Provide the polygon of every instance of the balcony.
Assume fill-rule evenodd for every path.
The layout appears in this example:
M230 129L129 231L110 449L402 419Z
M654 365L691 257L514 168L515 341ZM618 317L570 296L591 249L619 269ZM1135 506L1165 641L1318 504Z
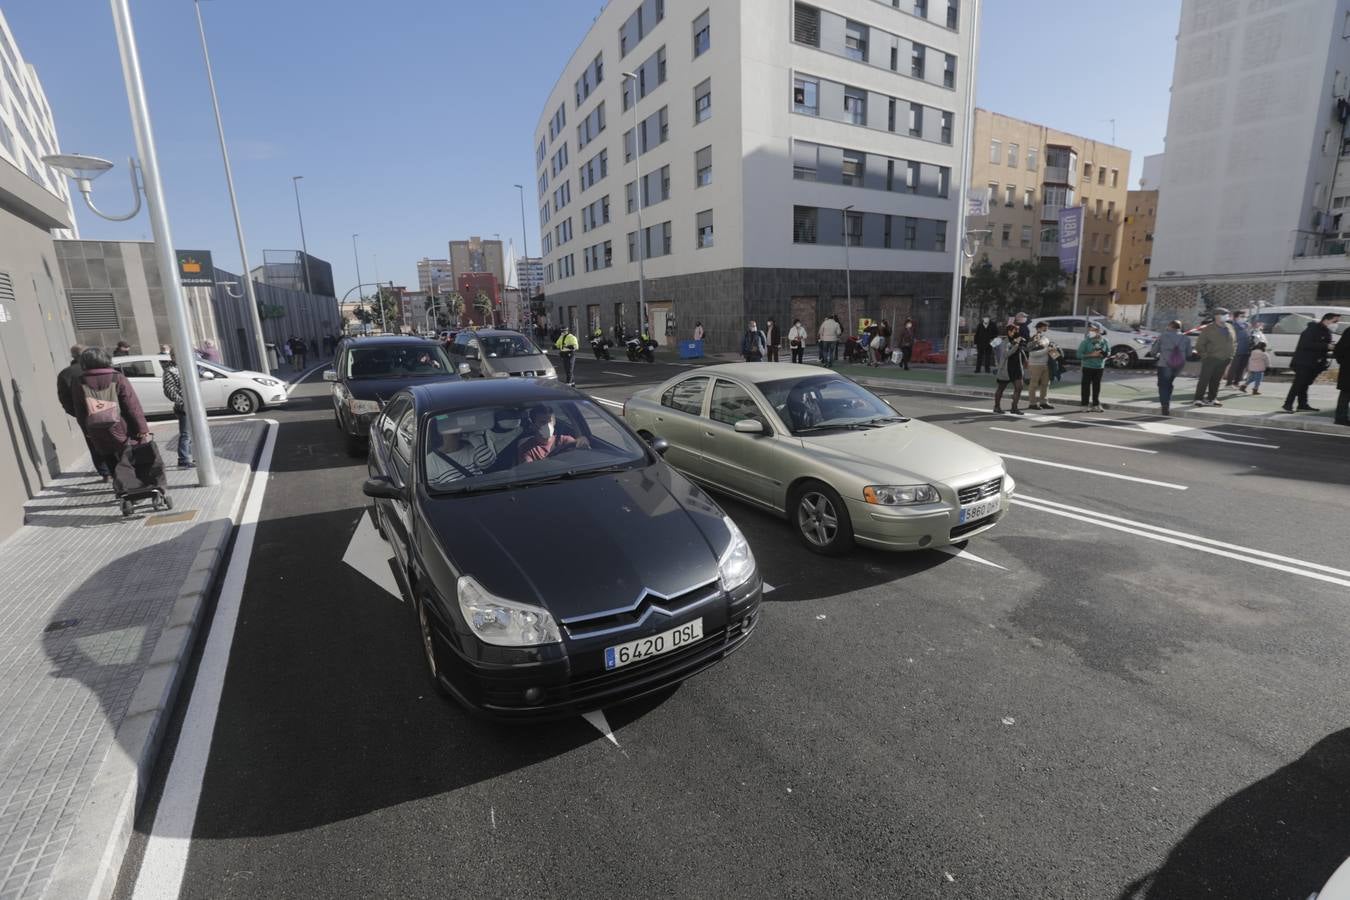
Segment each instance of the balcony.
M1063 167L1046 165L1045 170L1044 183L1055 184L1063 184L1072 186L1076 186L1077 180L1077 171L1076 167Z
M1055 241L1040 241L1040 256L1045 257L1058 257L1059 253L1059 244Z
M1041 221L1058 221L1060 211L1065 208L1063 204L1053 203L1046 203L1041 205Z

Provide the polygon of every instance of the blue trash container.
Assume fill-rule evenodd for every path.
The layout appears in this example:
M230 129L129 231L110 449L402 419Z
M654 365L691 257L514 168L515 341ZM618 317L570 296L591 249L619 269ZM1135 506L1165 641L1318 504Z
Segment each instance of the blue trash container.
M703 355L703 340L689 340L680 342L678 349L679 358L686 359L701 358Z

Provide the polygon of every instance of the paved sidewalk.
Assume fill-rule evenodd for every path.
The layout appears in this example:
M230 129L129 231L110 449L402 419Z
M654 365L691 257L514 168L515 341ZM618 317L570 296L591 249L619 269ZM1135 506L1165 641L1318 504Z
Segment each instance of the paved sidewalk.
M221 483L208 489L196 486L196 471L168 469L174 510L123 518L108 486L88 471L61 477L25 507L25 525L0 547L0 731L0 899L110 896L180 675L195 638L198 617L220 566L266 424L255 420L216 423L212 428ZM176 430L173 421L152 424L163 451Z

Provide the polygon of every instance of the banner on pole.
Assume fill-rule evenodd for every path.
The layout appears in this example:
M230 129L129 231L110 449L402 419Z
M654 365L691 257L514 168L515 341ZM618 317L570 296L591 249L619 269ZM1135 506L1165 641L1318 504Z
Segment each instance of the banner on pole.
M1082 237L1083 208L1079 206L1061 208L1058 217L1059 241L1059 256L1062 269L1073 274L1077 269L1079 249Z
M973 190L968 191L967 200L967 217L985 216L989 215L989 196L985 189Z

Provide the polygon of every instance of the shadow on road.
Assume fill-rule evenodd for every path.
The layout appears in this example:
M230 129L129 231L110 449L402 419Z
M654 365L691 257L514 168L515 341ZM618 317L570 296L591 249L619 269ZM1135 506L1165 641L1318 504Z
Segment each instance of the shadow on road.
M1221 802L1195 825L1171 851L1161 867L1125 887L1118 900L1188 900L1205 897L1305 900L1325 883L1350 853L1350 728L1331 734L1311 747L1302 757Z

